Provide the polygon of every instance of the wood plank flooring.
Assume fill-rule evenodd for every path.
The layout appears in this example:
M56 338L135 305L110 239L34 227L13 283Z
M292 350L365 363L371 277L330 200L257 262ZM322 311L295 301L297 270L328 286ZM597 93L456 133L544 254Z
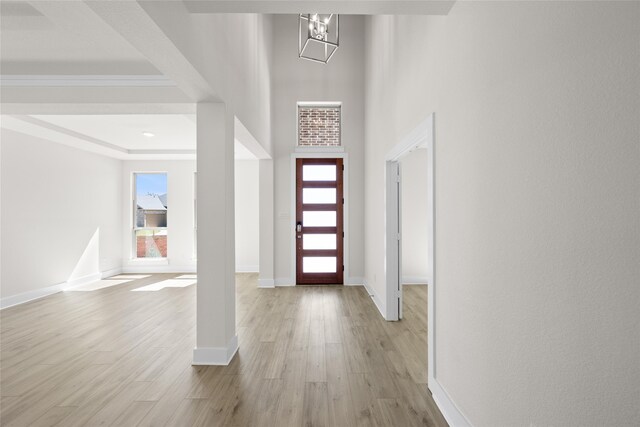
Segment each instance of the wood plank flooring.
M180 276L176 274L158 274L90 292L64 292L0 312L0 425L5 426L76 426L97 425L140 426L446 426L427 389L426 286L405 286L404 321L384 322L363 287L304 286L292 288L258 289L256 274L237 274L237 320L240 349L231 364L225 367L194 367L190 364L195 338L195 286L167 288L150 292L130 292L137 288Z

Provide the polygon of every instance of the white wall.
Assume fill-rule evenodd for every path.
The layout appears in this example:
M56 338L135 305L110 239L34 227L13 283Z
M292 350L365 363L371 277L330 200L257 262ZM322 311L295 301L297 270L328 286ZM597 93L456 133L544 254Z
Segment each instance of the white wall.
M271 98L272 16L253 14L190 14L182 2L144 2L143 7L170 39L214 89L216 96L226 103L231 112L237 116L267 152L272 153L271 132Z
M236 272L258 272L260 264L259 255L259 219L260 215L259 206L259 165L258 160L235 160L235 226Z
M640 220L639 77L640 2L457 2L447 17L374 17L367 20L366 159L366 278L375 291L384 295L384 194L384 155L431 112L436 112L435 168L436 202L436 378L469 421L476 426L517 425L639 425L640 331Z
M196 261L194 257L194 174L196 170L196 160L140 160L140 161L123 161L121 191L122 209L120 213L123 226L120 232L122 240L122 260L123 270L129 272L159 272L163 271L172 272L196 272ZM134 172L167 172L168 197L167 232L167 260L136 259L132 241L132 194L133 176Z
M121 161L79 150L46 140L3 129L1 133L1 206L2 264L0 293L4 303L7 297L28 293L25 297L37 295L46 288L120 268L121 252Z
M327 65L309 62L298 58L297 49L297 15L276 15L274 19L274 44L279 47L274 52L273 85L273 140L275 148L275 266L276 284L295 284L295 278L291 276L291 241L295 220L291 215L291 157L296 148L297 116L297 101L342 101L342 143L348 156L348 231L349 251L348 255L349 271L345 281L361 283L364 270L363 246L364 232L363 226L364 184L363 179L364 163L364 78L364 18L356 16L341 16L341 46Z
M428 259L427 184L427 152L424 148L412 152L401 159L401 168L402 180L401 187L402 237L401 241L402 247L402 282L406 284L427 284L429 275Z

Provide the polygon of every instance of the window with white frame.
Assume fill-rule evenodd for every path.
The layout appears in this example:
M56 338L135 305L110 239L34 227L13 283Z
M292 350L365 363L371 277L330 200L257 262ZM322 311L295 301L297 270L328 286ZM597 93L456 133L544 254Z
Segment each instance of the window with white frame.
M134 258L146 259L151 258L167 258L167 228L168 206L167 174L163 172L143 173L134 173L133 178L133 250Z

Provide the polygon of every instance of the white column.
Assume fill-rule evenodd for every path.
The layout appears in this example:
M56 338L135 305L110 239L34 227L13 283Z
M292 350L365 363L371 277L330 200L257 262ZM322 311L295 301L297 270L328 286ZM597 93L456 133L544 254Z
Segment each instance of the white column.
M260 215L259 234L259 287L275 287L274 272L274 173L273 160L269 159L259 160L259 211Z
M227 365L233 357L238 347L235 320L235 239L234 216L234 125L233 114L226 109L225 104L217 103L199 103L197 107L197 201L198 230L197 243L198 262L197 269L198 276L197 291L197 335L193 358L193 365Z

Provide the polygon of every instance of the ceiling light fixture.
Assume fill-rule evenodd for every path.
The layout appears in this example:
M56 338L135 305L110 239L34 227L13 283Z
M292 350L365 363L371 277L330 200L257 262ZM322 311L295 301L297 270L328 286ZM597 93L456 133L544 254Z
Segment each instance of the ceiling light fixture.
M339 15L335 14L299 14L299 58L326 64L331 58L339 47Z
M154 133L146 131L142 132L142 135L149 138L154 137L155 135Z

